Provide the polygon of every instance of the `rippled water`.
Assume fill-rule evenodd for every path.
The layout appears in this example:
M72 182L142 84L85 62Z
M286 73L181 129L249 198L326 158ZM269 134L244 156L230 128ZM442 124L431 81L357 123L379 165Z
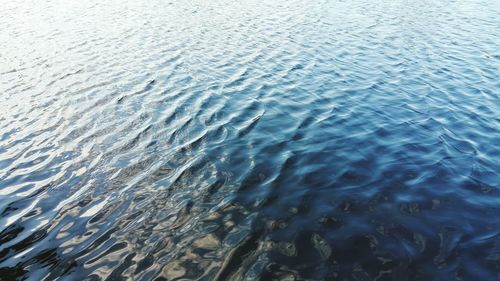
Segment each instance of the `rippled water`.
M500 1L485 1L249 0L137 1L3 0L0 15L0 279L95 280L196 280L500 280Z

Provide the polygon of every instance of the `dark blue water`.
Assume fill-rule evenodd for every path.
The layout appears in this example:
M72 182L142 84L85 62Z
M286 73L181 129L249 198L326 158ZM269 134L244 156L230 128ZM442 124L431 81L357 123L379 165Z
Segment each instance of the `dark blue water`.
M500 280L500 1L435 1L297 0L131 1L4 0L0 9L0 280L463 280L480 281Z

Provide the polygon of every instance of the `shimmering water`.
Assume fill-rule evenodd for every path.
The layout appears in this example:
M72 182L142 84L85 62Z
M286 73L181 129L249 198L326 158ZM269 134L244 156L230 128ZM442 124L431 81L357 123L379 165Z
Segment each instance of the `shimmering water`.
M0 0L0 280L65 280L307 280L500 280L500 1L248 0L138 1Z

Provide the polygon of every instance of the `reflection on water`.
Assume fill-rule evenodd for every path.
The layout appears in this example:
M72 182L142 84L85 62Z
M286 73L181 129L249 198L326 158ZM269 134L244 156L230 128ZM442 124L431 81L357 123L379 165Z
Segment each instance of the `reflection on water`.
M94 1L49 0L45 1L1 1L0 20L0 280L26 279L99 280L129 279L134 280L493 280L500 279L500 47L500 7L497 1L345 1L305 0L247 1Z

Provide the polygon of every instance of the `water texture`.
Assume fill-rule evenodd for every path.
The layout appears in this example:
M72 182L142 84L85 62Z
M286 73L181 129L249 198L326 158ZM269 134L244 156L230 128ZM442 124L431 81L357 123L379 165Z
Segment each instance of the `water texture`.
M0 280L417 280L500 280L500 1L247 0L138 1L0 0Z

